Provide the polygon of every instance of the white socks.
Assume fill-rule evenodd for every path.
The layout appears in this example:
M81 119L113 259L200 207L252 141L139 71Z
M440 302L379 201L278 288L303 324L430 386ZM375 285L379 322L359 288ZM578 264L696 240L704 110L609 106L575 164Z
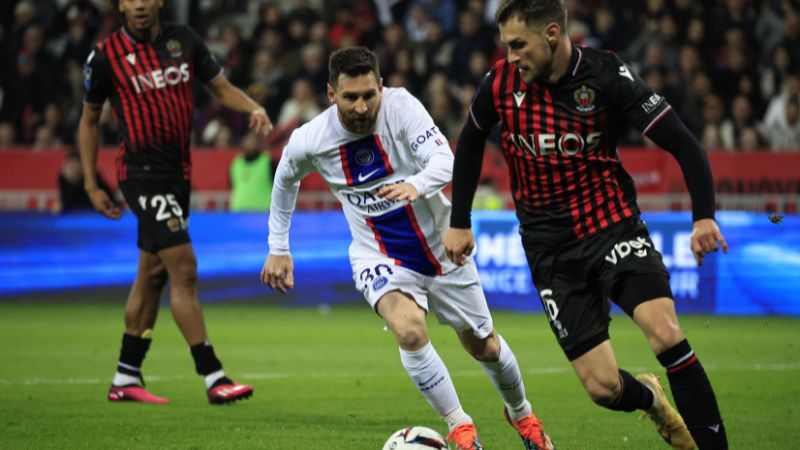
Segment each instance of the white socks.
M481 365L505 404L511 419L515 422L531 414L532 408L525 395L525 390L520 371L516 358L508 345L505 341L502 336L498 335L500 346L499 360L495 362L488 362L478 361Z
M213 386L216 381L225 376L225 374L223 370L219 370L204 376L205 384L206 384L206 388L209 389Z
M408 351L400 349L400 358L402 363L415 385L437 413L447 421L450 431L462 423L472 423L471 417L464 412L462 408L448 371L442 360L429 341L424 347L416 351Z
M112 381L112 385L119 387L131 385L141 385L141 380L137 377L132 375L126 374L120 372L116 372Z

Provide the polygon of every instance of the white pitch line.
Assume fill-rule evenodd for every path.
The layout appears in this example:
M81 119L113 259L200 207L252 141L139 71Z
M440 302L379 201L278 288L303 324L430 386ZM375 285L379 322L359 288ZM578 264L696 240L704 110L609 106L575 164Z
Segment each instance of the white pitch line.
M264 373L248 373L240 374L236 379L245 380L262 380L295 378L300 379L322 379L373 378L387 375L389 371L383 372L321 372L287 373L276 372ZM85 385L108 384L110 379L86 378L72 378L62 379L36 378L25 380L11 380L0 377L0 387L10 386ZM752 364L711 365L704 365L705 370L730 372L735 371L762 371L773 372L800 371L800 363L756 363ZM569 366L554 366L552 367L524 368L522 372L528 375L558 375L573 371ZM147 375L147 381L172 381L195 380L197 376L163 375ZM486 374L481 370L452 371L453 377L482 377ZM634 366L628 366L627 369L637 372L652 370L652 367Z

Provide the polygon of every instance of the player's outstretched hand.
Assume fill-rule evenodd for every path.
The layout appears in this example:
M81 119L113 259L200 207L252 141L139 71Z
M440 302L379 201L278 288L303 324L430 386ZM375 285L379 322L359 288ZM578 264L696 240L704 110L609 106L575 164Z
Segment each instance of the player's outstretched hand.
M121 213L117 205L113 202L105 191L99 188L94 188L92 189L87 189L87 194L91 202L95 209L107 218L118 219L121 217Z
M377 193L378 197L384 198L390 200L398 200L396 201L406 200L410 202L414 202L419 197L419 193L414 185L410 183L404 182L403 183L389 184L382 187Z
M728 245L720 231L716 222L712 219L702 219L694 222L691 238L691 249L697 262L698 266L702 266L704 256L709 253L718 251L720 245L725 254L728 250Z
M256 133L261 135L264 137L268 136L271 132L273 128L273 125L268 117L265 110L263 108L259 108L250 113L249 123L249 127L253 129Z
M442 240L443 245L445 248L447 256L452 262L458 265L464 265L467 261L467 259L474 249L474 236L472 230L468 228L449 228Z
M269 254L265 262L260 275L260 279L262 283L268 285L270 289L277 290L284 294L294 286L293 271L293 263L291 255L277 255Z

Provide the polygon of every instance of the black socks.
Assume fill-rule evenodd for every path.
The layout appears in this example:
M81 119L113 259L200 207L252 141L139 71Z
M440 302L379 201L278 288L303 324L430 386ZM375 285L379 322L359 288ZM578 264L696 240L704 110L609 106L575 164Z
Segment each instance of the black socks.
M619 374L621 386L621 390L619 395L615 401L606 407L613 410L630 412L639 409L645 410L651 407L654 399L652 391L625 370L619 369Z
M222 369L222 364L217 358L214 352L213 347L208 341L190 347L191 353L195 363L196 372L199 374L204 376Z
M717 403L711 384L702 366L692 350L686 338L680 343L658 355L659 362L665 367L675 403L699 449L728 449L726 434Z

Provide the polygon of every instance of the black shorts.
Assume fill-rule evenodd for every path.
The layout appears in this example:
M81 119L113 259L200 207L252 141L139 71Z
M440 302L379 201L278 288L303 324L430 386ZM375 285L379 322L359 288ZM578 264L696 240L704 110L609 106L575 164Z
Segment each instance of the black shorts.
M552 329L568 359L574 360L609 338L608 326L611 319L609 298L616 302L628 315L632 315L635 307L646 301L662 297L672 298L668 274L660 253L654 247L644 222L637 218L623 221L578 241L570 242L559 247L546 247L542 241L522 233L522 241L535 285L538 291Z
M144 179L138 178L120 182L120 188L129 207L137 217L138 225L138 237L137 244L140 249L152 253L156 253L160 250L190 242L188 231L188 226L190 191L190 185L188 181L184 180L148 178Z

